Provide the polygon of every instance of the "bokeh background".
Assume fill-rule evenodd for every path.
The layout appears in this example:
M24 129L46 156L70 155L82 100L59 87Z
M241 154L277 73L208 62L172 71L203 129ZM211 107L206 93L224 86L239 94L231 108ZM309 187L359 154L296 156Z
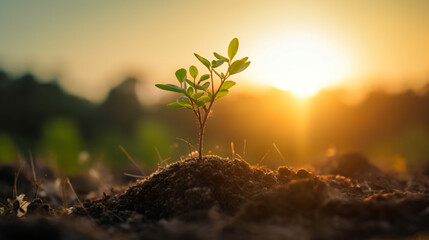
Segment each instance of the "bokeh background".
M193 114L185 110L170 110L164 106L178 97L153 87L155 83L175 83L174 70L194 64L203 72L202 66L193 56L194 51L211 60L213 50L226 55L228 43L234 36L240 39L239 57L249 56L252 63L246 71L234 78L237 83L228 96L219 100L209 121L206 136L205 152L227 157L232 157L231 141L235 152L253 164L260 163L273 167L284 164L300 166L343 152L357 151L368 156L378 164L402 171L408 167L426 166L429 162L429 25L429 2L424 0L304 1L130 1L23 1L1 0L0 6L0 162L16 161L20 156L28 157L30 151L36 157L71 173L81 171L95 162L118 168L130 164L118 145L123 146L137 162L146 168L152 168L164 160L172 162L194 150L182 138L196 147L198 129Z

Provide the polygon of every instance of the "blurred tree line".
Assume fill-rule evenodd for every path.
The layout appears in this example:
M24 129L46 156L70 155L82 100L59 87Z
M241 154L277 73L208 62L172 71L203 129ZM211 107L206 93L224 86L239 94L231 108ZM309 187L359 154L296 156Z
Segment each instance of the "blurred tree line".
M420 94L410 91L392 95L381 91L373 91L363 102L354 106L348 105L341 101L344 91L323 91L305 102L298 100L289 93L275 89L257 92L236 91L228 98L222 99L215 108L208 126L206 136L206 149L210 149L210 153L231 157L231 142L234 142L234 151L252 163L257 163L266 156L262 163L272 167L282 164L300 165L323 157L328 149L338 152L359 151L375 159L388 164L395 164L395 161L405 161L410 165L429 164L429 86ZM26 155L30 148L36 156L71 172L81 168L80 162L103 162L113 166L121 166L129 162L119 148L121 144L138 161L144 166L150 167L169 157L173 162L194 149L176 137L188 140L194 145L197 141L197 131L195 121L192 115L185 111L170 111L163 104L145 108L140 104L135 92L137 80L129 77L110 91L106 99L99 104L68 94L55 81L43 83L30 73L15 78L0 70L0 162L15 161L18 154ZM177 97L172 94L169 100L162 101L166 103ZM283 156L272 146L274 142Z

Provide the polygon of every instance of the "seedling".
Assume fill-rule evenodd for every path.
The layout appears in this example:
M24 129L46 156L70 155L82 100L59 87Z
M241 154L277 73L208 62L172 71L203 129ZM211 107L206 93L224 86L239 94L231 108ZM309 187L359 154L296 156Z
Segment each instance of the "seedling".
M202 160L203 143L204 133L208 118L214 103L218 99L225 96L229 93L229 89L235 85L235 82L227 79L231 76L239 73L245 70L250 64L247 57L238 60L232 61L238 51L239 43L238 38L231 39L228 49L228 58L214 52L215 60L210 61L194 52L195 57L207 68L208 73L201 75L198 80L198 69L193 65L189 67L189 73L192 80L188 79L187 70L183 68L176 71L175 74L180 86L171 84L156 84L157 87L163 90L175 92L182 94L177 101L166 105L168 108L175 109L186 108L191 110L195 115L199 125L199 159ZM226 62L228 66L225 73L217 69ZM214 75L220 80L215 82Z

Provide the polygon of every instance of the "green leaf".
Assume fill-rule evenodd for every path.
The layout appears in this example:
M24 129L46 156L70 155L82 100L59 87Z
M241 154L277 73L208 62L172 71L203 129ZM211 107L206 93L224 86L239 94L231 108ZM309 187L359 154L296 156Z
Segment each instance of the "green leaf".
M210 62L206 59L195 53L194 54L198 60L210 70Z
M221 73L221 78L224 79L225 78L225 74L222 72Z
M226 81L222 84L221 89L222 90L226 89L224 90L226 90L234 86L236 83L233 81L227 80L229 81Z
M191 67L190 65L189 72L192 77L193 78L195 79L197 77L198 73L198 69L193 65Z
M230 75L238 73L243 66L246 62L248 58L249 57L245 57L245 58L238 60L232 63L228 70L228 71L230 74Z
M211 97L207 96L204 96L200 98L200 101L202 101L206 103L211 101Z
M203 101L199 101L198 103L197 101L197 106L200 107L204 105L206 103Z
M221 59L225 61L225 62L229 62L229 59L215 52L213 53L214 55L217 59Z
M222 59L218 60L213 60L212 63L212 67L215 68L219 67L220 66L224 63L224 60Z
M202 87L205 89L203 90L207 90L209 88L210 84L210 82L207 82L202 85Z
M222 77L217 71L213 69L213 70L218 77L222 79Z
M188 104L191 105L191 102L189 98L185 96L182 96L177 99L177 103L182 104L180 105L184 105Z
M194 91L192 87L189 87L187 91L187 95L189 96L193 95L193 93Z
M204 95L204 92L197 92L199 93L194 93L192 96L193 99L198 99Z
M247 69L251 62L249 61L244 64L243 65L237 73L239 73L245 70L246 69Z
M193 87L193 88L198 89L205 91L206 89L202 86L197 84L196 86L192 81L191 81L188 79L186 79L186 82Z
M186 78L187 72L184 68L183 68L180 69L175 72L176 77L181 84Z
M167 103L167 107L171 109L179 109L184 107L184 106L176 102L168 104Z
M228 94L229 91L225 89L223 89L219 91L216 96L215 99L216 100Z
M239 42L237 38L233 38L235 39L232 39L229 45L228 50L228 54L230 60L231 58L231 61L236 54L238 50L239 44Z
M209 74L205 74L201 76L199 82L199 83L203 81L207 80L211 77L210 76Z
M175 85L169 84L156 84L155 86L163 90L176 92L181 93L185 93L185 90Z

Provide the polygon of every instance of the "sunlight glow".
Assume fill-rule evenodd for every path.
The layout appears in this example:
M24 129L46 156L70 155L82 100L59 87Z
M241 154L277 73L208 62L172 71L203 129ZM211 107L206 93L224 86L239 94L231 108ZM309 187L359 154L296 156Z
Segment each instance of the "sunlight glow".
M280 89L291 91L297 96L303 98L309 97L314 95L321 89L336 84L345 78L349 72L348 62L343 53L336 45L317 35L305 34L295 34L284 38L273 41L262 50L259 56L255 56L255 59L262 59L254 65L257 70L259 76L268 84Z

